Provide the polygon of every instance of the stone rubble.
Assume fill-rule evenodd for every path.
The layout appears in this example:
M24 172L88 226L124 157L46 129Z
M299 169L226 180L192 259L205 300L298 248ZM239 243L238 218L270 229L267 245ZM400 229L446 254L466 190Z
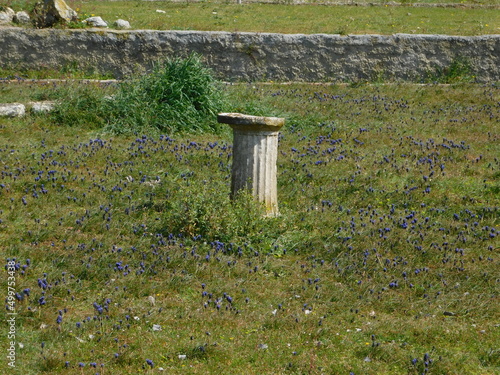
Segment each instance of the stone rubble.
M0 104L0 117L11 117L9 118L18 117L23 117L25 114L26 110L24 105L20 103L10 103L8 104Z
M130 23L127 21L122 19L118 19L113 23L113 27L116 29L122 30L129 29L131 28Z
M20 24L29 24L31 21L31 19L28 13L24 11L20 11L15 14L13 18L13 22Z
M77 12L72 9L66 4L64 0L43 0L43 2L38 2L33 10L34 18L36 26L41 28L50 27L60 22L65 23L78 20Z
M7 117L11 118L18 117L24 117L28 108L32 113L37 114L44 114L49 112L53 110L57 102L51 101L40 101L38 102L30 102L26 104L18 103L0 103L0 117Z
M88 25L94 27L99 27L106 28L108 27L107 23L100 17L98 16L94 16L88 18L83 21L84 22Z
M44 101L40 102L31 102L27 104L30 108L32 113L45 113L49 112L53 110L56 104L56 102L52 101Z
M8 7L0 5L0 25L8 25L14 23L25 25L32 23L38 28L48 28L60 23L74 22L79 20L78 14L66 4L64 0L43 0L36 3L33 9L31 17L26 11L16 12ZM81 21L91 27L108 28L108 23L99 16L93 16ZM118 30L124 30L131 29L131 24L127 21L120 18L113 22L113 27Z
M0 10L0 25L8 24L12 22L14 17L15 13L11 8L7 7L1 7Z

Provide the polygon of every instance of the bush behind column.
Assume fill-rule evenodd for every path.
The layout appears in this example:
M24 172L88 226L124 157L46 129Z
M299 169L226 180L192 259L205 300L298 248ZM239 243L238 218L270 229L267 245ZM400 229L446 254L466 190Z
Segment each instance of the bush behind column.
M90 123L111 133L120 134L143 132L157 132L175 133L180 132L193 133L214 132L221 128L216 121L216 113L223 109L225 101L223 92L218 81L213 76L211 70L205 67L199 55L193 54L184 59L176 58L157 63L149 74L133 77L120 84L114 95L110 97L108 91L87 87L72 88L60 96L64 98L53 115L53 120L62 125L86 125L81 121Z

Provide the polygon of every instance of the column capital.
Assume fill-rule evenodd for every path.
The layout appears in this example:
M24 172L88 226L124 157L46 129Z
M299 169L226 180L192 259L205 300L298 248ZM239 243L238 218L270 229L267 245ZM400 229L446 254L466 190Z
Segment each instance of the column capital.
M230 125L233 129L237 129L243 131L278 131L283 126L285 122L285 118L271 117L257 116L247 115L239 113L220 113L217 118L218 122Z

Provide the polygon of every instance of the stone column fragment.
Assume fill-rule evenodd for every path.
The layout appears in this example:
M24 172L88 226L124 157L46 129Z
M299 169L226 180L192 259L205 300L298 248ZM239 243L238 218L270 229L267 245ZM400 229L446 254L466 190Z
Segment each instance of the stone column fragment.
M277 187L277 169L276 164L277 160L278 138L279 130L284 124L284 118L252 116L236 113L220 113L218 117L218 122L230 125L233 130L233 158L231 188L231 196L234 197L237 192L243 189L249 189L257 200L265 204L267 216L278 216Z

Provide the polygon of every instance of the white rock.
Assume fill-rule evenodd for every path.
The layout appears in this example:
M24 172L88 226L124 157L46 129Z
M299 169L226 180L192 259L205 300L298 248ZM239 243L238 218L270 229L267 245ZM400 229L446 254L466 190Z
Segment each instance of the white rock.
M10 8L6 7L5 6L1 12L0 10L0 25L5 24L11 23L15 14L15 12Z
M0 25L10 24L8 23L12 22L12 18L4 12L0 12Z
M15 11L9 7L4 7L6 8L2 11L13 17L15 15Z
M13 21L19 24L29 24L31 20L29 15L28 13L24 11L19 11L21 12L17 12L13 18Z
M85 22L89 25L93 27L108 27L107 23L100 17L98 16L94 16L96 17L90 17L83 21Z
M178 355L178 358L182 360L185 360L187 356L185 355Z
M160 182L160 180L150 180L152 181L148 181L144 182L144 186L145 185L152 187L156 187Z
M56 103L51 101L44 101L42 102L31 102L27 105L31 106L31 111L34 113L44 113L52 111L54 108Z
M72 9L66 4L64 0L45 0L45 2L46 6L50 9L51 8L55 9L56 13L56 17L59 17L63 19L68 22L76 20L78 16L76 11Z
M0 104L0 116L5 117L21 117L25 115L25 107L23 104L17 103L11 103L9 104Z
M167 12L163 10L156 10L157 13L161 13L165 14Z
M155 324L152 326L152 330L155 331L161 331L162 329L161 325Z
M129 22L125 20L119 19L113 23L113 25L115 29L130 29L131 27Z

